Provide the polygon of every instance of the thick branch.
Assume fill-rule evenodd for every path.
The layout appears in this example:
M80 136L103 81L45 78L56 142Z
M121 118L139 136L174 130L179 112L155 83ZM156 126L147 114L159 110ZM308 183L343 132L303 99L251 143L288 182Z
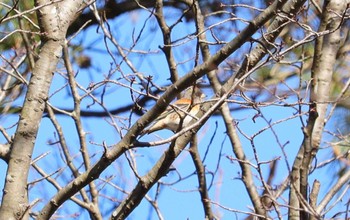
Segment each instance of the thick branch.
M7 162L8 162L10 155L10 144L0 144L0 158Z
M290 209L289 216L290 219L308 218L307 212L302 212L299 214L297 209L304 209L301 200L308 201L308 183L309 167L318 150L322 136L330 94L330 91L335 61L340 41L340 29L339 29L342 19L339 15L343 14L346 7L346 2L342 0L331 0L329 1L325 1L322 20L319 31L327 30L332 32L316 40L316 44L312 70L312 81L310 93L310 102L312 103L310 106L308 123L304 130L304 139L293 166L293 169L291 177L291 183L290 200L289 205L296 209ZM304 197L300 198L299 193Z
M13 141L5 185L4 194L2 204L0 211L0 219L12 219L15 212L17 217L24 217L24 212L27 208L28 201L27 198L27 181L30 164L35 141L42 115L45 108L45 102L47 99L49 89L54 71L60 55L61 46L59 41L47 41L41 49L40 58L36 63L30 82L24 104L15 136Z
M116 0L108 0L106 5L103 8L99 9L99 14L108 19L113 19L124 13L136 10L136 9L140 9L140 5L147 8L154 7L156 1L154 0L127 1L116 3ZM94 25L99 24L99 22L96 18L93 12L89 11L89 12L83 14L76 18L74 22L70 27L68 31L68 36L76 32L85 24L86 24L85 28ZM176 1L167 1L163 2L164 6L168 6L178 8L182 10L180 2ZM92 21L88 23L88 21Z
M29 83L27 92L14 138L11 149L1 208L0 209L0 219L28 219L29 208L27 194L27 181L33 149L40 123L45 107L45 103L47 99L52 78L62 51L62 45L70 19L76 14L77 10L80 6L81 2L77 1L68 5L64 1L60 3L61 8L54 4L48 5L41 8L38 12L41 29L46 35L42 40L43 44L31 78ZM41 0L36 2L36 5L43 5L49 2Z
M199 190L201 197L201 198L205 213L205 219L215 219L211 206L210 199L207 186L205 167L200 157L200 155L198 149L198 144L197 137L194 137L190 144L190 152L191 156L196 168L197 175L199 186Z
M171 44L172 44L171 37L171 30L172 30L166 23L165 18L163 12L163 1L161 0L157 0L156 3L156 7L155 5L156 11L155 16L157 19L159 25L163 34L163 40L164 46L161 48L164 53L165 54L168 65L170 72L170 78L172 83L176 82L177 81L179 77L177 71L177 67L173 54Z

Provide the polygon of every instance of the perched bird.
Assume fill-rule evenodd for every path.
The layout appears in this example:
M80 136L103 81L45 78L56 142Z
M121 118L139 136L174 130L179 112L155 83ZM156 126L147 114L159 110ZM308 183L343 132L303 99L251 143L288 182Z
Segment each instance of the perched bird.
M181 122L183 127L187 126L192 119L196 116L200 109L200 104L205 96L197 86L193 86L185 91L184 96L176 101L170 106L159 116L155 119L155 123L141 132L141 135L148 134L159 130L166 129L173 131L175 133L178 129Z

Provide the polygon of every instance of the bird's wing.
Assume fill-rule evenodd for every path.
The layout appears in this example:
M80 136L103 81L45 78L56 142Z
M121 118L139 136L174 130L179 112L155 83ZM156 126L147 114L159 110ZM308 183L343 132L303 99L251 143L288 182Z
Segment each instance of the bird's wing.
M145 129L139 134L141 134L141 138L144 134L148 133L152 133L154 131L159 130L164 128L164 126L160 121L164 119L170 115L174 113L180 114L181 116L185 116L186 113L191 105L191 100L185 99L182 99L178 100L168 107L163 113L159 115L149 127ZM175 122L176 121L172 122L175 123Z
M175 102L170 106L168 106L166 110L160 115L157 117L155 121L157 121L161 120L165 118L169 115L175 112L182 115L185 113L183 112L187 112L190 106L191 102L192 101L188 100L180 99Z

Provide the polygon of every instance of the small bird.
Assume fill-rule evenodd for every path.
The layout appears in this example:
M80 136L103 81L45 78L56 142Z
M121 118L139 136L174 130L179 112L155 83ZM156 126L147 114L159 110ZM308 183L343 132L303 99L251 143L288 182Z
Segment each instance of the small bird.
M192 119L196 116L200 109L200 104L204 97L206 97L204 93L196 86L193 86L186 90L184 96L176 101L170 106L159 116L155 119L155 123L141 132L141 135L148 134L159 130L166 129L173 131L175 133L179 128L179 126L182 122L182 127L187 126Z

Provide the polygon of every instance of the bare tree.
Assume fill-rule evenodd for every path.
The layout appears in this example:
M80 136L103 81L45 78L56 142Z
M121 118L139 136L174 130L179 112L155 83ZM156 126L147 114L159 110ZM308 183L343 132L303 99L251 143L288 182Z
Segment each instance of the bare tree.
M181 191L180 184L186 184L184 190L193 191L199 196L188 198L190 204L200 204L203 209L196 212L204 219L238 218L255 219L312 219L349 218L349 129L337 125L347 117L342 114L349 101L349 1L342 0L308 1L303 0L247 1L243 4L228 4L224 1L200 1L192 0L170 1L90 1L37 1L3 1L0 10L1 85L0 100L1 117L0 158L7 164L0 209L0 219L53 219L57 218L124 219L134 215L141 206L151 207L147 211L148 218L167 219L169 215L165 210L166 205L176 209L174 199L168 191ZM145 132L154 122L173 131ZM195 99L197 86L208 96L205 100ZM182 211L184 216L190 217L192 207ZM229 189L235 193L230 197ZM198 107L198 112L191 111Z

